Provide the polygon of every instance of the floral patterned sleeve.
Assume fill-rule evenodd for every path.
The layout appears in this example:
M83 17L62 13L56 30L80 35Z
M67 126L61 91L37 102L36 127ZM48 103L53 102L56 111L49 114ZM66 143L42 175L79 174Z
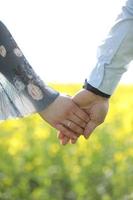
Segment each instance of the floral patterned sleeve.
M7 28L1 21L0 24L0 120L3 120L11 118L23 117L27 115L41 111L44 109L58 97L59 93L46 85L44 83L40 78L35 72L26 59Z

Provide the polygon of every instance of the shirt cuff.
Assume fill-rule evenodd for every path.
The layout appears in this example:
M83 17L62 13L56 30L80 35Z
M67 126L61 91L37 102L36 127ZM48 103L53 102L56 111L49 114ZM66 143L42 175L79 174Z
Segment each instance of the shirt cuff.
M87 90L92 92L97 95L107 98L108 98L112 95L109 95L105 93L104 93L91 85L88 83L87 84L87 79L86 79L84 84L83 87L84 89L88 89Z

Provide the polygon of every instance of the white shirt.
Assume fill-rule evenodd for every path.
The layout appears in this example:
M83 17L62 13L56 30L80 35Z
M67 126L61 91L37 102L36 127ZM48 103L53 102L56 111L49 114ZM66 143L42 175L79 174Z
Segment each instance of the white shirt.
M124 72L127 71L128 65L132 60L133 58L133 0L127 0L126 5L122 7L122 10L120 14L117 18L108 35L102 43L98 48L97 52L96 63L90 75L87 79L87 83L88 83L95 88L104 93L110 95L112 94L119 82Z

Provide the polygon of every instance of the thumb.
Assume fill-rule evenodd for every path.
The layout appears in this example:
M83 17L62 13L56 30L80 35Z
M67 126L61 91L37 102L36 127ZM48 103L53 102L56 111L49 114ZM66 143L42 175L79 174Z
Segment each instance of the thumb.
M84 132L84 136L87 140L91 134L98 125L93 121L89 121L86 127L85 128Z

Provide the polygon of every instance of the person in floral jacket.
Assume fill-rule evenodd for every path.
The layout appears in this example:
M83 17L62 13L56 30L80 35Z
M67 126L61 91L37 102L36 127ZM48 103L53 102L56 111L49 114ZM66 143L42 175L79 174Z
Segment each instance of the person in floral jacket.
M74 102L71 97L66 96L51 88L45 84L32 68L20 49L9 31L5 25L0 21L0 120L5 120L7 119L24 117L33 113L39 113L41 117L54 127L62 131L68 137L75 139L83 132L87 122L88 122L89 118L88 114L79 108Z

